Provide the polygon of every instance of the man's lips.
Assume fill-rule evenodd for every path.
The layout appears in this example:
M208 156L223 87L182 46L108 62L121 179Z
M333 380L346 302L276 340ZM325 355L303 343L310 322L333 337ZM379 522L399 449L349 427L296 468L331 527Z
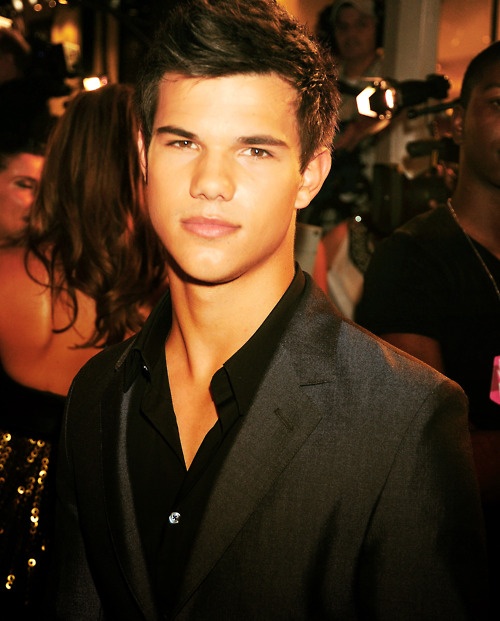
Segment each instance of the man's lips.
M181 222L184 229L198 236L206 238L220 238L231 234L240 228L239 225L220 219L215 218L197 217L190 217L192 218L183 219Z

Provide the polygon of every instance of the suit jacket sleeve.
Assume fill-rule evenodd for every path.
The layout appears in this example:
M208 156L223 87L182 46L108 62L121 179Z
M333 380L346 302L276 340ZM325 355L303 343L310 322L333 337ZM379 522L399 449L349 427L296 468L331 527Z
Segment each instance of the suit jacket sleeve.
M445 380L426 400L414 416L403 437L370 520L359 566L359 583L362 594L359 598L361 617L371 619L475 619L486 618L486 601L485 586L487 582L484 544L477 485L473 472L470 442L467 426L466 405L462 390Z
M58 489L57 496L56 530L57 534L56 545L56 608L57 620L66 621L81 619L97 621L105 618L102 614L100 601L89 568L78 515L71 454L72 449L67 440L67 417L70 407L74 384L69 392L61 437L59 456L57 485Z

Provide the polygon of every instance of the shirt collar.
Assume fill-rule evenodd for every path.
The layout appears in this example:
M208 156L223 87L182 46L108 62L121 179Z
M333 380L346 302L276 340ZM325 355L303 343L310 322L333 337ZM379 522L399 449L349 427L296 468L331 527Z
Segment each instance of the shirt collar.
M125 361L125 390L127 390L140 373L144 374L150 380L152 370L159 360L164 349L166 339L170 330L172 321L172 314L170 293L168 290L160 300L149 316L140 332L136 336Z
M305 278L301 269L297 267L294 278L285 293L265 320L252 336L223 366L229 377L241 414L246 413L250 407L258 387L277 348L280 340L302 296L305 284Z
M238 403L240 414L247 413L257 389L271 360L282 335L302 297L305 285L305 277L300 267L296 265L295 276L280 300L258 329L250 338L214 375L212 382L217 382L217 373L227 374ZM136 338L126 359L125 378L125 390L129 387L140 372L150 378L151 371L162 357L166 339L171 328L172 316L170 295L167 291L150 315L143 328Z

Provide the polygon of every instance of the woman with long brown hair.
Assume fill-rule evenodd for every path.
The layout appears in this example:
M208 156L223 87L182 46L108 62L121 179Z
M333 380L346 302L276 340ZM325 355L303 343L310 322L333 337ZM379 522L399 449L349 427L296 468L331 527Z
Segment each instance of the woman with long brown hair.
M80 93L69 104L50 137L38 195L32 208L26 230L18 242L0 250L0 608L21 617L36 610L40 619L40 602L50 559L50 539L53 522L53 457L65 397L76 371L101 348L120 341L138 329L165 286L163 251L150 224L145 205L143 185L136 142L138 130L131 87L123 85L111 85L95 91Z

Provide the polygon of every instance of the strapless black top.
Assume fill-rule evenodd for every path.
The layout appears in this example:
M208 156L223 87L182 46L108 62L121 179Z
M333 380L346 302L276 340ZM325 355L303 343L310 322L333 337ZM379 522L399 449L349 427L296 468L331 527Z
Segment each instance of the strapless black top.
M4 619L50 618L49 612L44 612L51 564L55 505L55 480L54 471L57 443L64 407L65 397L25 387L11 379L0 364L0 609Z

